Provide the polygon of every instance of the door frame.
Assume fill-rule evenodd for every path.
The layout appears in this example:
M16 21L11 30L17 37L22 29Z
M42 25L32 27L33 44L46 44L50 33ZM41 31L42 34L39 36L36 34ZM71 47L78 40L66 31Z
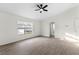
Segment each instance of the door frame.
M51 25L55 24L55 22L50 22L49 26L50 28L50 33L49 37L55 37L55 31L54 29L53 32L54 33L52 36L51 33Z

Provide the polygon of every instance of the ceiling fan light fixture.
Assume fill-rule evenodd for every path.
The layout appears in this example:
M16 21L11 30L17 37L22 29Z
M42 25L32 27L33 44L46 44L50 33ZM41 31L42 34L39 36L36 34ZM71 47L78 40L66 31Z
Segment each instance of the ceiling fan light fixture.
M39 8L34 11L40 11L41 14L44 10L45 11L47 12L48 10L44 8L48 7L48 5L41 4L37 4L35 5Z

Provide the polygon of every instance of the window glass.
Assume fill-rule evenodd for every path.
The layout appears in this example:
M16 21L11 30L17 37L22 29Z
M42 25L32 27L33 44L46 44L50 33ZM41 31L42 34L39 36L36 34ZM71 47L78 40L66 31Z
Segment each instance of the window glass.
M30 22L28 22L18 21L17 26L18 24L18 34L32 34L33 28L33 24Z

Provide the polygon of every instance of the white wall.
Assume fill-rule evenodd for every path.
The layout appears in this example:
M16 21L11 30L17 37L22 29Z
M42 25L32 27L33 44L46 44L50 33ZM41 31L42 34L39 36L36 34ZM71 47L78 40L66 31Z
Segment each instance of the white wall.
M39 30L40 26L40 22L39 21L35 21L27 18L25 18L11 14L8 14L10 13L0 11L0 45L2 45L13 42L24 39L37 36L40 35L40 28ZM32 22L33 24L33 30L34 30L32 35L25 35L27 34L23 35L18 35L17 32L17 21L20 20L27 22Z
M18 16L8 13L0 11L0 45L1 45L13 42L28 38L37 36L41 35L45 36L49 36L50 32L49 26L50 22L55 22L56 26L55 31L55 36L58 37L64 37L65 33L69 33L74 35L79 36L79 29L78 31L79 27L79 22L78 24L79 20L79 7L74 7L76 8L73 8L61 14L54 17L52 17L44 21L44 20L40 22L41 21L35 21L31 19L25 18ZM27 34L23 35L18 35L17 32L17 21L20 20L27 22L32 22L33 24L33 30L34 30L32 35L25 35Z
M63 12L63 13L58 15L54 17L52 17L48 19L41 22L42 23L42 27L41 32L42 30L41 35L45 36L49 36L50 32L50 30L49 26L50 22L55 22L56 26L55 31L55 36L59 38L63 38L65 35L65 33L67 33L77 36L79 36L79 24L78 26L79 22L79 6L75 7L65 12ZM77 21L76 22L76 20L77 20ZM74 23L74 21L75 21L75 22ZM76 27L76 25L77 25L77 26Z

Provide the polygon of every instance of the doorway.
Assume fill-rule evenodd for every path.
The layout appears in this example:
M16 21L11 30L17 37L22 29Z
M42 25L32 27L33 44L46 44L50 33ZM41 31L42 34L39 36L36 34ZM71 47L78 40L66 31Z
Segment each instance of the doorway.
M55 22L51 22L50 25L50 37L54 37L55 39Z

